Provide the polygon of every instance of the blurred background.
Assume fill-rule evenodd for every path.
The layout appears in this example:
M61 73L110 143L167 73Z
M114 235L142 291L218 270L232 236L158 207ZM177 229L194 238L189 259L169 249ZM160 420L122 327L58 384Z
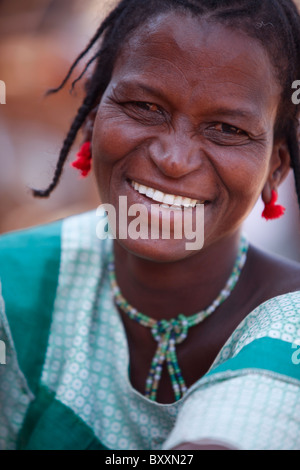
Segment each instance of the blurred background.
M60 183L49 199L33 199L29 187L45 189L51 180L61 145L82 98L82 92L80 82L74 94L70 94L68 85L56 95L44 98L47 89L57 86L64 77L70 65L85 46L101 20L117 0L22 0L0 0L0 79L6 83L6 104L0 104L0 233L16 230L47 222L95 208L100 203L92 173L85 181L79 177L76 171L70 168L69 162L73 160L83 137L79 135L70 154ZM245 224L245 231L252 242L261 247L293 259L300 261L300 220L294 186L294 182L292 172L279 191L279 202L287 208L285 216L280 220L267 222L260 217L263 207L262 200L258 202ZM82 71L79 67L74 77Z

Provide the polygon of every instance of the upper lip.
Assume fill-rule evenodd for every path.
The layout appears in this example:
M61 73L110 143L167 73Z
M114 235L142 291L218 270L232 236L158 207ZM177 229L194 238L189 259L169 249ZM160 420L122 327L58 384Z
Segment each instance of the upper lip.
M180 196L184 198L188 198L200 201L205 201L209 200L205 197L199 196L199 194L197 195L194 193L185 192L185 191L179 193L178 190L170 189L169 189L165 187L159 186L155 183L150 183L140 179L141 178L130 178L132 177L128 178L129 182L133 181L140 184L154 189L162 192L166 194L170 194L176 196Z

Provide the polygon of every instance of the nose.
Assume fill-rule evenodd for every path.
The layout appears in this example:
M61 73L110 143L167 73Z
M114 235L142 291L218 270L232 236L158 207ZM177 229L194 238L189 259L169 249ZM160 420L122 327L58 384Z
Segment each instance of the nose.
M187 133L182 133L179 135L174 132L164 136L161 136L150 145L150 156L152 160L164 175L173 178L180 178L189 174L199 169L203 163L201 154L202 154L201 145L198 138L194 138Z

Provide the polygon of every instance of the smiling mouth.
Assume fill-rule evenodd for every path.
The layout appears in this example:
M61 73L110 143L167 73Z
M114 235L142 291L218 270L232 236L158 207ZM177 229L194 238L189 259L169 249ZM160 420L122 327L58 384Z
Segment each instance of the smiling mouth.
M194 208L198 204L204 204L205 200L200 201L200 200L193 199L183 196L168 194L156 189L143 185L131 180L130 183L133 188L140 194L145 196L150 199L154 202L161 203L161 207L170 208L176 208L180 210L183 208Z

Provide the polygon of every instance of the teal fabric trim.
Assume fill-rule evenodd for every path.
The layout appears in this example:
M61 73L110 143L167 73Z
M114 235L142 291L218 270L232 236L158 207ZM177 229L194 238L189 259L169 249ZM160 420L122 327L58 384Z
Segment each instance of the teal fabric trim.
M243 349L234 357L226 361L205 375L207 377L223 372L232 371L236 371L244 369L257 369L264 370L289 377L293 379L300 380L300 364L293 364L292 356L295 351L290 343L277 339L267 337L258 339L243 347Z
M55 394L42 386L38 391L35 399L29 407L19 439L17 446L17 450L109 450L95 436L92 430L69 408L54 398Z
M37 390L45 358L53 308L58 279L60 259L61 230L62 220L47 225L3 235L0 238L0 277L2 284L2 290L9 324L17 354L19 365L26 378L33 393Z

